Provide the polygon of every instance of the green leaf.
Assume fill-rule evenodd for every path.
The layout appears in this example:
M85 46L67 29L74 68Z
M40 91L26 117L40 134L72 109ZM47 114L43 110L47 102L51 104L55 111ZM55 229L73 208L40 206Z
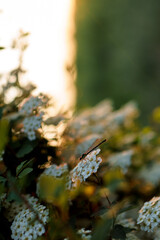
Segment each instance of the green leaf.
M30 164L33 159L30 159L28 162L28 160L21 162L22 163L18 165L16 169L16 176L18 177L19 174Z
M121 225L117 224L113 227L115 228L113 229L111 234L113 238L121 240L125 240L126 238L126 233L124 227Z
M6 48L1 46L0 45L0 50L4 50Z
M66 179L62 177L61 178L57 178L52 176L49 176L44 174L43 176L42 174L39 180L39 188L38 193L39 191L39 197L47 202L52 203L57 206L64 210L68 208L68 193L66 190Z
M33 168L25 168L19 175L18 177L21 178L25 176L29 173L33 171Z
M108 239L108 238L110 235L113 222L113 219L108 219L108 218L104 220L100 220L95 228L93 232L93 236L92 236L91 240L104 240Z
M19 158L23 157L27 154L31 152L35 147L37 144L38 143L32 143L31 145L31 143L27 141L28 142L25 142L17 153L16 156Z
M28 161L29 160L27 160L22 162L17 166L16 171L16 175L20 174L19 173L23 168Z
M138 206L132 205L130 206L128 206L123 208L118 211L118 214L120 214L124 212L128 211L137 207Z

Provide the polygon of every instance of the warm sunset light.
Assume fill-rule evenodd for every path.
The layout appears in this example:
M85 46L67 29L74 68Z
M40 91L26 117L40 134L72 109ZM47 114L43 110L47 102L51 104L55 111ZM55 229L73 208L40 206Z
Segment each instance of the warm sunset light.
M63 0L59 1L51 0L27 0L29 1L21 0L16 0L12 1L8 0L2 0L0 8L1 12L0 17L0 30L1 28L0 44L5 46L7 50L1 51L0 58L0 72L6 72L14 68L17 63L17 53L13 50L10 49L11 40L17 36L20 29L21 29L30 33L29 40L29 46L24 55L24 67L27 71L27 78L38 86L38 91L42 91L51 94L55 99L57 106L66 109L75 104L75 91L73 81L69 83L69 77L66 71L65 67L74 56L70 47L71 45L73 30L73 0Z
M0 240L143 240L160 240L160 100L159 96L160 82L160 33L159 29L160 11L160 0L127 1L121 0L116 1L94 0L1 0L0 9L0 185Z

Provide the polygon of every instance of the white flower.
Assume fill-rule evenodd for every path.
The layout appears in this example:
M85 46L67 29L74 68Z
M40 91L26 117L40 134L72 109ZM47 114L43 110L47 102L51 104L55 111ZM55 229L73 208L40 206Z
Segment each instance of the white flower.
M133 154L133 151L131 150L126 150L128 151L123 151L123 152L112 155L109 157L108 161L110 165L110 166L115 167L120 167L122 169L123 173L126 173L128 169L128 168L131 164L131 158Z
M52 164L50 167L44 170L43 174L50 176L59 177L63 175L64 173L68 172L68 168L67 164L62 164L58 166L56 164Z
M38 97L33 97L33 96L29 98L23 105L20 110L20 112L25 114L29 115L37 108L42 105L42 100Z
M100 165L96 162L92 162L90 165L90 167L93 173L96 173L99 166Z
M84 181L93 173L97 172L98 168L99 168L99 164L100 164L102 160L99 156L98 158L96 157L97 155L100 151L100 149L98 149L93 151L89 154L77 164L77 166L70 172L70 176L74 185L72 186L77 186L79 183Z
M27 135L29 140L31 140L31 141L36 139L35 131L41 127L41 125L43 113L40 113L40 115L26 117L23 122L23 130Z
M26 239L30 240L38 238L37 237L42 235L45 231L44 225L48 220L49 210L44 206L37 203L37 199L32 197L27 196L26 198L27 198L30 205L31 205L35 212L34 213L31 209L26 209L26 205L24 205L24 207L15 217L13 222L11 226L12 236L11 234L12 239L17 240L23 240L21 239L28 240ZM43 224L37 220L36 219L36 215L35 213L36 211L39 217L39 218L43 223Z
M93 172L91 168L88 168L84 169L84 170L81 174L83 177L84 182L92 173Z
M160 201L160 197L154 197L148 202L146 202L139 212L139 216L137 220L137 224L140 224L141 229L145 231L152 232L156 227L160 226L160 205L159 207Z
M36 225L35 229L37 233L38 236L41 236L45 231L45 229L43 225L39 223L39 224Z
M153 163L150 167L146 166L143 167L139 173L139 178L145 180L146 182L150 182L156 186L159 184L160 180L160 163L156 162L158 163Z

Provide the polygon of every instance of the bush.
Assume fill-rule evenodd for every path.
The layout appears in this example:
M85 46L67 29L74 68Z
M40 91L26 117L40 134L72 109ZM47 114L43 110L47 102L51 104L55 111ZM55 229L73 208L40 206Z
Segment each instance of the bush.
M1 226L0 239L23 239L27 240L34 239L90 239L94 240L125 239L159 239L160 234L158 230L159 224L159 197L153 197L159 195L160 177L159 118L160 108L155 109L152 116L152 126L141 127L138 122L139 111L135 102L129 102L120 109L115 111L110 100L104 100L94 107L82 111L69 120L64 113L54 116L47 117L47 108L50 104L51 99L43 94L36 96L31 94L34 87L30 84L24 87L20 84L19 73L23 72L21 66L18 69L9 73L8 81L2 87L0 115L0 150L1 154L0 161L0 220ZM5 99L6 93L13 86L17 88L19 92L11 102L7 103ZM51 137L45 133L51 129Z

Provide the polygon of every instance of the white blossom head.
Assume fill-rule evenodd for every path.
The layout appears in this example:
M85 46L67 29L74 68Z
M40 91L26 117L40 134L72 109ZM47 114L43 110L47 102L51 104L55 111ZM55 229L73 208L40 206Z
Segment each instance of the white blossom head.
M100 150L101 149L96 149L98 150L95 150L90 153L76 165L76 167L70 172L70 176L73 183L73 185L77 186L77 182L78 183L85 181L92 173L96 173L102 160L99 156L97 159L97 154L99 154Z
M43 113L38 114L40 115L30 116L25 118L23 122L23 129L24 133L26 133L29 140L31 141L36 139L36 136L35 131L38 130L41 126Z
M153 232L153 230L154 230L160 226L160 197L154 197L149 201L144 203L143 207L140 209L139 214L137 221L137 223L138 225L139 223L141 230L149 232Z
M42 174L49 175L47 176L61 177L64 173L68 172L68 166L65 162L65 164L62 164L58 166L59 165L53 164L48 168L46 168Z
M21 107L20 110L21 113L28 115L32 114L34 110L35 110L40 106L42 105L42 99L39 97L34 97L32 96L28 99L27 100Z
M120 167L122 169L123 173L126 173L128 169L128 168L131 164L131 158L133 154L133 151L132 150L128 150L126 151L125 151L111 155L108 159L109 165L113 167Z
M49 210L44 206L38 203L36 198L32 197L31 197L27 199L31 207L32 208L28 209L25 207L16 215L13 222L11 226L12 236L11 234L12 239L17 240L27 240L25 239L32 240L37 239L37 238L45 233L45 225L47 222L49 218ZM34 208L34 212L33 210Z

